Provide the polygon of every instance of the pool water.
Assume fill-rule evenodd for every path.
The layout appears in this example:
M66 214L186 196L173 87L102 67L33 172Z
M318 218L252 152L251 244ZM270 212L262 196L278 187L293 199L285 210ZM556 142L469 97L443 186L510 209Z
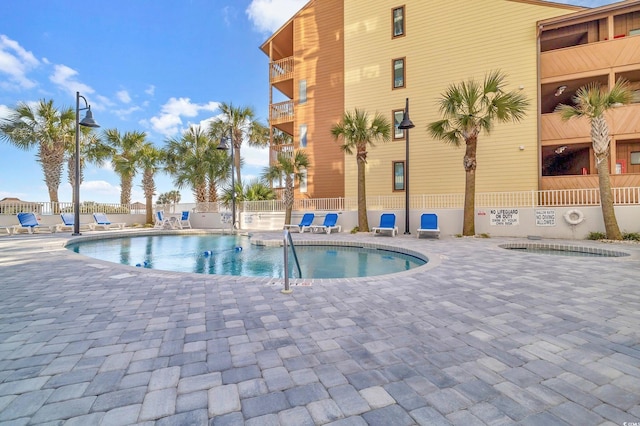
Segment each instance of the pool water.
M102 260L132 266L178 272L259 277L284 278L284 249L280 247L269 247L252 245L248 237L228 235L155 235L96 240L70 244L67 248L77 253ZM380 275L401 272L423 265L426 261L413 256L387 250L357 247L326 245L296 245L295 247L303 278L348 278ZM294 258L290 251L289 256L289 276L293 278L299 277Z

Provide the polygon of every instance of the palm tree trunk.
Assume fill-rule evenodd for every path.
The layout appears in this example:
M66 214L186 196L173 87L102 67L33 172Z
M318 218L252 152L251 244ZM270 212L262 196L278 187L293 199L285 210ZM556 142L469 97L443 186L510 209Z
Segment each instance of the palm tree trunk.
M366 165L363 159L359 156L357 160L358 186L358 228L359 232L369 232L368 220L367 215L366 196L365 173L365 167Z
M622 235L617 222L614 207L614 203L611 186L608 160L608 156L600 161L596 158L598 175L601 206L606 235L606 238L612 240L622 240Z
M601 207L605 229L607 239L616 240L621 240L622 236L616 219L610 180L609 161L610 139L608 125L603 115L599 115L591 119L591 136L598 174Z
M477 142L477 136L470 136L466 141L466 150L464 158L465 180L465 194L463 220L463 236L475 236L475 181Z
M287 175L285 181L284 199L285 209L285 219L284 224L290 224L291 222L292 209L294 202L294 189L293 187L294 183L292 175Z

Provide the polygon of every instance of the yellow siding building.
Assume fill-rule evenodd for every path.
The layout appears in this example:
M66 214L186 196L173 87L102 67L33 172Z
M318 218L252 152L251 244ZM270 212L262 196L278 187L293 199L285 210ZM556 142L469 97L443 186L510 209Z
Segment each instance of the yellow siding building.
M463 147L456 148L431 138L427 132L427 124L439 119L438 98L450 84L473 78L480 80L490 71L499 70L506 74L509 90L521 90L531 102L526 117L519 123L496 124L491 134L478 137L477 192L536 190L539 184L537 21L581 10L576 7L535 0L404 0L399 2L386 0L313 0L261 46L271 61L271 127L293 134L294 148L303 147L300 129L306 129L306 149L311 159L306 192L296 191L296 197L356 197L356 161L354 155L343 155L329 133L331 126L339 121L344 111L359 108L371 113L380 112L392 122L399 119L408 97L411 119L416 127L410 131L410 194L464 193ZM394 195L394 162L402 167L405 157L405 139L401 131L398 136L369 150L367 170L367 195ZM285 60L296 70L283 78L279 65ZM276 103L275 92L286 100Z

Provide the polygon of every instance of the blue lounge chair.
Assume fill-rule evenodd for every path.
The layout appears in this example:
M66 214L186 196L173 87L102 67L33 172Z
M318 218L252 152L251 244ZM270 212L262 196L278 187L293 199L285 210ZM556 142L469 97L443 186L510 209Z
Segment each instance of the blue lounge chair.
M61 213L60 215L63 223L56 225L56 232L61 232L66 230L69 231L73 231L74 229L75 217L74 213ZM80 223L80 229L89 230L94 230L94 224L86 224Z
M329 235L333 229L337 229L337 232L341 232L341 226L337 224L338 214L334 213L330 213L325 216L324 221L322 225L311 225L311 232L325 232Z
M95 222L94 229L99 229L108 230L114 227L118 229L124 229L126 223L114 223L110 222L105 213L97 212L93 214Z
M374 235L379 234L389 234L392 236L396 236L398 232L398 228L395 224L396 218L395 214L391 213L382 213L380 220L380 226L371 228Z
M314 213L305 213L302 218L299 224L285 224L283 229L288 229L291 231L295 229L299 232L302 233L310 229L311 226L315 217Z
M159 229L175 229L175 223L171 223L173 222L167 217L165 217L164 212L163 210L158 210L155 214L155 221L154 228Z
M190 211L182 211L178 221L176 223L181 229L188 228L192 229L189 218L190 218Z
M425 213L421 215L421 221L420 226L417 230L417 238L419 238L423 235L428 236L433 236L438 238L440 232L438 224L438 218L436 214L432 213Z
M20 223L21 224L14 227L14 233L18 233L25 229L30 234L37 232L41 229L45 229L53 233L56 229L56 225L41 225L38 221L35 213L26 213L22 212L17 214L17 217Z

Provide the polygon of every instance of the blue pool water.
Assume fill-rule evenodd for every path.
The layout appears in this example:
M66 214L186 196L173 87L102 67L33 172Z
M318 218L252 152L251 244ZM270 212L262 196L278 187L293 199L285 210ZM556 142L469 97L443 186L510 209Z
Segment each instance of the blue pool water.
M96 240L71 244L66 247L77 253L98 259L125 265L179 272L226 275L282 278L284 274L283 258L285 250L281 247L268 247L252 245L248 237L228 235L156 235ZM367 248L325 245L297 245L295 249L300 263L302 278L345 278L373 276L401 272L423 265L425 261L416 257L392 251ZM298 272L294 265L293 255L289 253L289 277L298 277Z

